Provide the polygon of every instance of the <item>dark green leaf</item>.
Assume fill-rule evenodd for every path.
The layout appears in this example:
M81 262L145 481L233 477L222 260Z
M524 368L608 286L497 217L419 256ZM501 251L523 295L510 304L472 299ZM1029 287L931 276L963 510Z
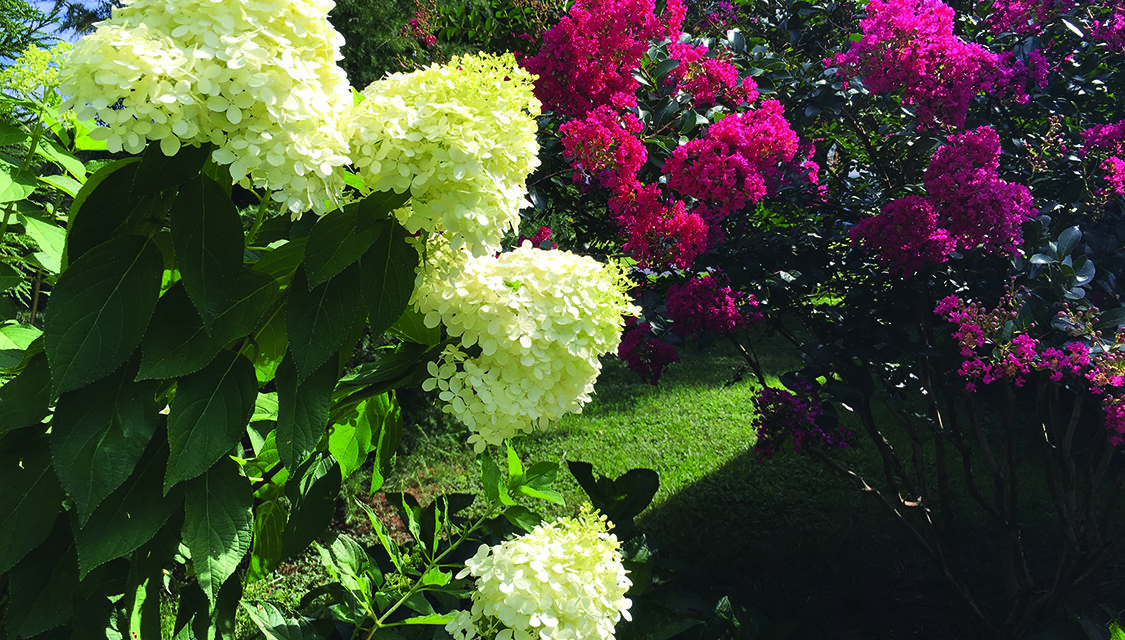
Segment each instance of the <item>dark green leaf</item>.
M0 434L10 430L38 424L48 412L50 401L50 370L45 353L39 353L32 357L20 373L0 387Z
M132 552L151 540L172 515L181 511L182 494L179 490L166 494L162 490L162 474L167 463L168 449L163 437L153 438L134 469L132 475L94 510L84 525L74 524L82 577L104 563Z
M314 448L327 428L333 390L337 379L337 364L331 359L324 363L302 382L298 382L296 370L292 358L285 357L278 369L276 376L278 399L277 445L282 461L288 469L296 468Z
M503 513L504 517L513 525L522 530L530 533L534 527L542 523L542 517L529 509L520 505L514 505L507 508Z
M168 436L171 453L164 485L166 491L180 481L193 478L206 471L239 441L253 413L258 387L253 367L246 358L231 351L223 350L208 366L196 373L180 379L168 418Z
M487 452L483 452L478 456L482 469L482 482L486 496L494 503L510 506L514 504L508 493L506 485L501 476L501 472L496 463Z
M278 293L278 283L271 277L244 267L238 283L227 302L226 308L215 319L210 336L206 331L182 284L178 282L161 297L150 328L141 344L143 357L137 379L173 378L193 373L205 366L231 341L246 335L254 330L262 316L276 300Z
M306 237L290 241L276 248L271 250L253 265L253 269L268 275L280 281L286 281L292 277L304 259L307 241Z
M0 292L5 292L20 285L23 280L22 274L15 268L5 263L0 263Z
M250 548L253 527L252 498L249 481L239 472L238 464L228 458L218 462L208 471L185 485L185 513L183 539L191 554L191 562L201 587L213 604L217 599L221 586L233 573Z
M282 306L273 308L268 319L263 319L263 324L255 334L249 350L259 385L264 385L274 378L281 361L288 352L288 339L285 326L286 322L286 306Z
M52 451L56 472L75 504L80 524L85 524L91 512L129 477L156 430L158 425L158 408L155 401L157 386L154 382L133 383L136 366L135 359L114 373L90 385L62 394L59 399L52 424Z
M321 636L301 616L290 616L283 613L281 609L269 602L242 601L241 605L259 630L270 640L321 640Z
M245 578L248 583L263 579L269 575L280 562L283 556L283 534L287 519L285 510L276 499L259 504L254 517L252 546L249 564Z
M440 325L431 328L426 326L424 322L424 316L411 306L408 306L391 327L387 329L387 332L407 342L412 342L427 346L434 346L440 342L442 330Z
M0 323L0 369L11 370L17 368L24 359L28 347L43 334L40 329L30 325L13 322Z
M28 638L66 623L73 613L73 601L78 585L78 569L75 553L75 544L65 518L59 518L46 541L32 552L9 573L8 597L4 623L10 639Z
M1069 256L1076 246L1082 237L1082 233L1077 226L1073 226L1066 229L1060 234L1057 242L1056 257L1061 260Z
M185 287L208 331L224 308L229 294L238 281L243 261L243 231L237 209L219 184L209 177L199 175L182 185L172 207L171 218L171 232L177 263Z
M321 535L331 522L336 511L336 503L341 486L340 466L329 456L313 456L296 471L285 487L292 506L284 534L283 557L289 557L300 553L314 540Z
M0 574L4 574L49 535L60 511L65 494L53 470L47 435L38 435L7 451L0 452L0 516L0 556Z
M401 410L393 394L385 396L378 396L374 399L386 397L385 401L381 402L385 410L380 424L372 423L372 438L374 445L375 458L372 468L371 493L377 491L385 483L385 475L401 440L402 432L402 425Z
M359 224L364 225L369 225L385 219L389 218L392 212L404 206L410 200L410 192L397 193L393 191L380 191L369 194L359 202Z
M158 144L149 144L143 153L135 181L140 188L139 193L154 193L175 187L188 182L199 175L212 150L209 144L198 146L181 146L177 153L172 156L166 156Z
M139 344L157 303L163 272L163 258L154 243L141 236L123 236L108 241L84 254L61 275L51 295L51 311L46 317L44 331L44 347L51 366L55 394L79 388L109 374L126 361Z
M309 235L305 253L305 269L308 276L308 286L314 287L331 278L347 267L356 262L368 249L379 233L379 229L368 222L361 225L359 218L360 203L354 203L319 218Z
M71 206L67 239L67 260L72 263L89 251L113 238L125 235L148 235L162 226L173 199L173 192L143 195L136 179L139 165L136 157L115 162L101 169L88 179Z
M415 273L419 259L417 251L407 241L409 234L397 221L391 219L377 222L374 228L378 231L378 236L360 261L362 269L362 293L368 312L368 318L373 335L379 335L392 325L404 312L414 289Z
M296 368L298 381L303 381L323 364L338 350L351 329L358 310L354 296L359 283L359 268L353 265L326 282L309 291L303 270L297 271L289 288L287 320L286 324L290 348Z

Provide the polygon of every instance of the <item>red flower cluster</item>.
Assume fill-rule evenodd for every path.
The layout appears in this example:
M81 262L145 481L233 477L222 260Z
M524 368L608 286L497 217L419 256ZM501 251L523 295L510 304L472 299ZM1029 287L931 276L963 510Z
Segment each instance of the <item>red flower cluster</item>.
M670 0L666 9L664 22L657 18L653 0L577 0L566 16L553 28L544 34L544 45L537 56L523 60L523 66L539 77L534 90L546 109L573 117L581 117L596 106L609 105L620 108L636 106L635 91L639 85L632 75L653 38L663 39L667 34L679 35L685 9L682 0Z
M610 208L626 238L623 248L643 266L660 265L674 265L681 268L688 267L697 255L708 249L708 224L696 213L687 211L685 203L679 200L668 203L663 199L658 185L643 185L633 190L615 194L609 201Z
M846 53L839 53L830 61L851 76L862 75L873 92L894 92L902 89L905 103L916 105L918 121L924 126L934 126L940 123L963 127L971 98L982 92L997 93L1014 89L1017 101L1026 102L1027 96L1020 85L1026 81L1026 69L1011 56L997 56L978 44L967 42L953 34L953 9L939 0L870 0L866 6L867 15L861 22L863 38L854 42Z
M671 362L679 361L679 357L674 348L654 337L650 325L644 322L639 322L634 318L628 318L618 350L618 355L630 370L634 371L645 382L655 386Z
M734 291L729 287L720 284L720 277L712 274L707 274L700 278L694 278L669 288L665 302L668 314L673 319L676 332L682 336L697 336L704 331L723 334L741 329L762 319L762 314L754 310L760 305L754 296Z

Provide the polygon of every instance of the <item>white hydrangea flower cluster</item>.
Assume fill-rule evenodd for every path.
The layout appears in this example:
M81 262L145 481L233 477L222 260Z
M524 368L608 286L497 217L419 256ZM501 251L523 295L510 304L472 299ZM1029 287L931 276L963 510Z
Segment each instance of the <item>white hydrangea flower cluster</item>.
M458 640L470 640L500 624L505 627L495 635L495 640L612 640L615 636L615 624L623 617L628 620L631 601L624 596L631 584L623 565L618 541L605 517L592 513L587 507L575 518L561 518L552 523L539 525L530 533L492 547L483 544L457 577L473 576L478 579L470 612L462 612L445 628Z
M99 132L111 151L141 152L148 140L158 141L166 155L172 155L183 145L214 144L213 160L228 166L234 181L274 191L272 197L297 215L308 208L323 213L326 201L335 203L344 186L341 167L350 163L346 136L339 127L352 99L345 73L336 65L343 39L326 20L333 0L126 0L126 4L77 43L63 72L61 92L69 97L63 108L75 108L80 119L96 117L106 124Z
M448 65L436 65L411 73L396 73L373 83L363 91L364 100L351 111L348 125L353 161L366 185L375 190L411 191L411 207L397 213L407 231L443 232L454 248L466 247L475 257L498 252L503 235L517 226L519 210L526 205L525 179L539 165L535 118L540 112L540 104L532 92L534 76L519 67L511 53L500 56L483 54L454 58Z
M599 356L617 349L624 316L640 313L627 294L630 284L620 267L563 251L537 249L526 241L521 248L495 256L468 258L456 278L416 291L414 303L429 327L444 323L451 337L460 337L460 344L446 347L438 361L428 364L430 377L423 386L426 390L439 389L446 410L464 422L473 432L468 441L479 451L572 412L578 412L588 402L601 367ZM466 350L475 346L473 356Z

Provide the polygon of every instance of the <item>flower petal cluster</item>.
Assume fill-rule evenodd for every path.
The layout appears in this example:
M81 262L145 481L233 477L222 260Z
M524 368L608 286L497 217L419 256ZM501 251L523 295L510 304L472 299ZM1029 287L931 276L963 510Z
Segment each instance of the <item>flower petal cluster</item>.
M642 267L672 265L682 268L688 268L697 255L708 249L709 226L697 212L687 210L685 202L681 200L665 201L658 185L649 184L612 196L609 202L609 207L626 239L623 249L636 259Z
M423 385L427 390L438 388L446 410L464 422L473 432L469 440L478 451L580 409L588 401L601 366L599 356L617 349L624 316L639 313L626 293L631 286L620 267L563 251L537 249L527 242L515 250L495 256L466 259L460 273L415 292L414 304L430 327L443 323L451 337L461 338L459 344L446 347L438 362L429 364L430 377Z
M477 580L470 610L445 628L458 640L472 640L484 628L492 627L497 621L504 628L494 638L514 640L612 640L615 636L615 625L622 617L628 620L631 601L624 596L631 584L623 564L618 541L605 517L585 509L575 518L564 517L535 527L530 533L491 547L483 544L456 577L472 576Z
M862 220L847 233L852 241L860 243L875 254L880 263L904 277L910 277L930 263L943 263L955 248L956 242L946 229L939 226L938 215L930 201L922 196L905 196L886 205L878 216Z
M183 145L213 144L213 160L228 167L234 181L273 191L272 197L296 214L308 209L324 212L327 202L335 203L343 187L342 167L349 163L347 142L340 128L341 117L352 101L345 73L336 65L343 39L326 20L332 0L247 0L239 3L222 0L136 0L112 11L112 16L77 43L62 73L61 93L69 97L62 107L75 109L80 120L96 117L106 126L99 130L111 151L141 152L147 141L158 141L165 155L172 155Z
M544 46L537 56L523 60L524 67L539 76L536 86L536 94L548 110L572 117L581 117L596 106L635 107L637 82L632 75L654 38L662 39L667 33L672 40L678 38L685 9L682 0L673 0L667 3L664 20L656 17L654 0L577 0L556 26L543 35Z
M373 83L362 92L364 100L351 111L347 121L354 163L366 185L375 190L411 191L411 207L397 212L400 221L408 231L445 232L454 248L466 247L475 256L498 252L503 235L518 225L520 209L525 205L525 179L539 165L535 118L541 107L532 92L532 75L518 68L512 54L462 56L445 65L436 65L411 73L396 73Z
M709 273L699 278L693 278L669 288L665 302L669 316L673 319L676 331L683 336L697 336L706 330L721 335L747 327L751 320L761 320L761 314L751 311L759 305L755 297L733 289L721 283L721 276Z
M1011 88L1016 81L1015 70L1006 67L1001 59L978 44L966 42L953 33L954 10L940 0L870 0L866 5L867 16L860 22L864 37L852 43L848 52L838 54L831 62L851 76L864 76L867 86L876 93L902 91L905 103L916 105L918 121L926 127L941 123L963 127L971 99L979 93ZM1026 101L1026 94L1020 94L1017 86L1016 99Z
M573 180L576 184L588 184L592 182L616 192L634 188L637 183L637 173L648 158L645 146L637 136L644 126L636 116L629 112L620 114L606 105L601 105L589 111L584 117L571 120L561 125L559 131L565 154L574 167Z
M785 119L781 104L775 100L763 100L757 109L728 115L709 127L705 136L691 140L675 149L672 156L664 163L663 171L668 179L668 186L682 197L695 199L700 203L699 212L708 222L720 220L750 204L759 202L781 178L779 164L790 162L797 152L798 138Z
M761 390L754 401L756 414L752 423L756 430L756 440L752 449L761 461L770 459L791 436L794 448L798 452L810 447L849 448L855 439L848 430L841 426L826 430L817 423L824 411L812 385L802 384L794 391L769 387Z
M628 318L617 354L625 363L628 368L639 376L642 381L655 386L666 370L672 363L680 360L675 348L654 336L651 325L646 322L639 322L634 318Z
M680 64L672 70L669 77L676 82L678 89L690 95L695 105L699 107L707 107L715 105L721 99L736 105L751 104L758 96L757 86L754 80L748 76L740 81L737 68L727 60L712 56L706 56L709 50L705 45L675 42L668 45L670 59L678 60Z
M994 0L989 9L987 21L993 33L1009 32L1023 35L1036 34L1040 32L1043 24L1052 17L1065 12L1072 8L1074 3L1070 0Z
M1030 190L1025 186L1004 181L999 175L1000 142L995 130L987 126L947 138L948 142L936 151L924 175L926 190L935 208L941 212L949 232L956 238L959 248L970 249L981 244L989 252L1014 253L1022 240L1022 224L1035 216Z

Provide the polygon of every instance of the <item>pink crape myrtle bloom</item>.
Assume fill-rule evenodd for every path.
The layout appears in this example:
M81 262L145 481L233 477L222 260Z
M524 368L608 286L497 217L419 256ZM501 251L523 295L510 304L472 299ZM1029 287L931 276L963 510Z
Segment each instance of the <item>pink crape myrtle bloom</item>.
M955 241L946 229L939 226L938 215L930 201L922 196L907 196L889 203L878 216L862 220L848 232L849 238L875 254L880 263L904 277L912 276L929 264L944 262L955 247Z
M755 310L760 304L754 296L735 291L721 283L722 276L708 273L699 278L693 278L669 288L665 302L668 314L673 319L676 332L683 336L697 336L706 331L721 334L732 333L762 319L762 314Z
M695 105L699 107L711 107L722 99L736 105L749 104L758 98L757 86L752 78L746 77L740 81L737 68L729 62L720 58L707 56L708 50L706 45L674 42L668 46L670 59L678 60L680 64L669 74L669 79L675 81L678 88L691 96Z
M690 266L696 256L708 248L709 225L697 213L688 211L683 200L667 202L662 196L658 185L644 185L630 192L613 195L609 201L610 209L627 240L623 247L642 267L673 265L683 269Z
M588 112L584 117L568 121L559 128L565 156L570 159L574 168L573 181L577 184L597 184L615 192L632 190L637 183L637 173L647 159L647 153L643 144L637 136L644 126L635 115L629 112L620 113L602 104Z
M626 326L618 350L618 355L630 370L634 372L646 383L656 385L669 366L680 359L674 347L661 341L653 335L651 325L645 322L640 322L631 317L626 319Z

